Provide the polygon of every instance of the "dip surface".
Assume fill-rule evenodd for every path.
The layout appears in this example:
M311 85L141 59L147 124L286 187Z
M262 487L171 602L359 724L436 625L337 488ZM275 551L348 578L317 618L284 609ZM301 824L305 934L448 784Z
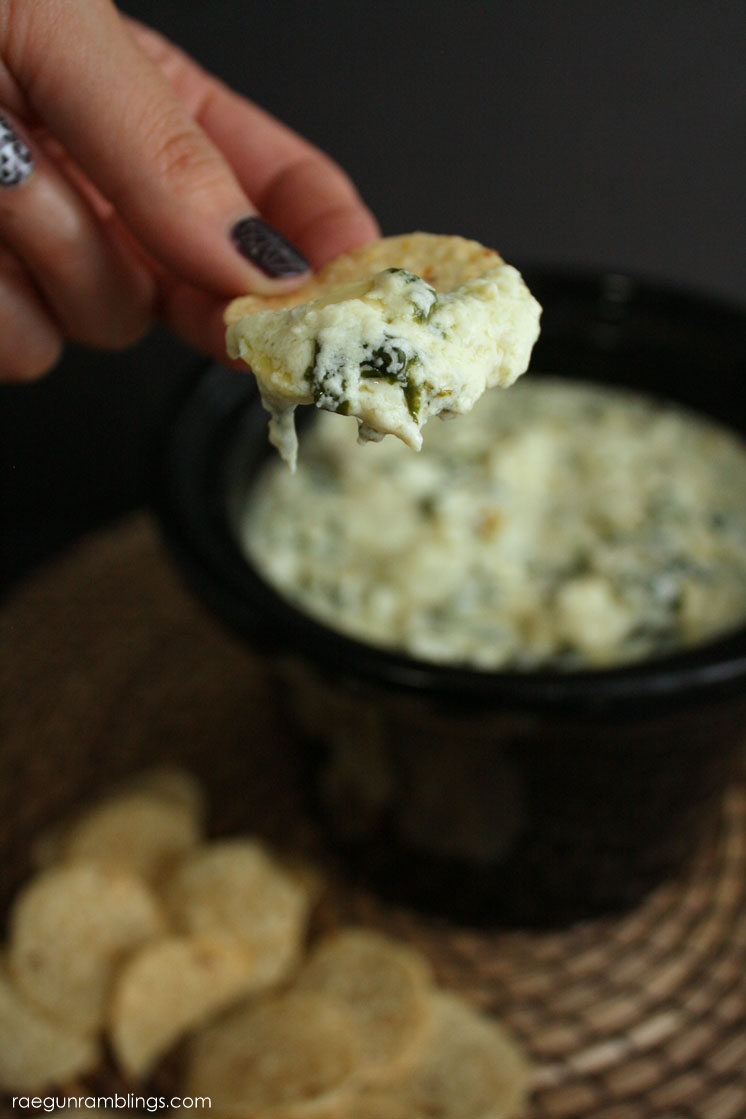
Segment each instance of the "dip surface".
M361 452L354 421L321 415L305 437L296 475L276 463L268 464L253 490L240 528L246 553L262 575L295 605L335 630L430 661L493 669L573 669L625 663L695 645L746 620L746 446L733 434L704 417L637 394L558 379L536 377L501 394L488 393L470 414L453 423L431 426L422 452L416 456L400 442L387 440Z

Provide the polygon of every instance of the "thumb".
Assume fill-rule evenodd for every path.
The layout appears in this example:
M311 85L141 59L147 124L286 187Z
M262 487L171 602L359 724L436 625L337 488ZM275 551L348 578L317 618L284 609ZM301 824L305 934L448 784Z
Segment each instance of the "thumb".
M302 255L273 228L261 221L226 160L187 110L160 69L143 53L110 0L47 0L42 4L3 5L6 13L0 15L0 48L6 65L22 88L29 105L114 207L126 225L154 258L191 284L229 296L241 291L271 292L298 284L309 268Z

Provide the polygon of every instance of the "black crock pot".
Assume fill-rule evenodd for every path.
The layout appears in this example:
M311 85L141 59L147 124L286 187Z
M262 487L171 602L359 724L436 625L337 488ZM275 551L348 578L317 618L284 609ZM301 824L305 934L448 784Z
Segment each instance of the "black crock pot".
M619 668L579 672L487 672L425 663L344 637L302 614L269 587L244 558L237 542L237 512L267 455L266 420L251 376L214 366L206 370L177 418L166 453L159 513L174 554L194 589L220 617L265 656L277 680L276 697L309 761L309 786L334 842L377 887L392 896L467 919L552 925L624 906L679 869L716 821L722 793L737 764L746 714L746 627L689 652ZM619 274L526 269L523 274L544 308L542 332L532 360L532 371L625 386L685 404L746 434L746 313L735 307Z

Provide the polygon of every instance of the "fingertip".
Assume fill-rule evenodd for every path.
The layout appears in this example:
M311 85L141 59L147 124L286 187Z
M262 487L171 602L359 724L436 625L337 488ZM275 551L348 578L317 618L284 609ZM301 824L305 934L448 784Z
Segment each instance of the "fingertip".
M49 330L41 330L34 338L28 339L25 345L16 349L10 362L0 361L0 379L15 384L30 384L40 380L54 369L61 359L64 347L63 339L50 324Z
M0 335L4 343L0 347L0 380L20 384L37 381L52 370L60 360L64 347L62 333L20 262L7 252L0 250Z
M224 300L217 299L209 293L172 278L165 278L162 285L160 313L164 321L170 329L195 349L224 365L231 365L225 347L225 326L223 322Z
M323 153L305 151L300 157L286 161L254 199L264 218L283 230L316 269L340 254L380 236L377 221L362 199L354 183L343 169Z
M148 334L152 325L152 316L150 311L144 311L122 319L115 320L102 338L89 341L86 344L115 352L123 351L141 342Z

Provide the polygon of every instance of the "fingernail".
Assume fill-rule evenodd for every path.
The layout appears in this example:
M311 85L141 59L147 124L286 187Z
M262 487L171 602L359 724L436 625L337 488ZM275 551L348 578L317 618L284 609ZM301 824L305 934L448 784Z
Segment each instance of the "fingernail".
M252 215L241 219L232 227L230 234L233 244L242 255L267 275L274 278L278 278L299 274L309 270L308 263L299 251L275 229L260 218Z
M31 153L26 145L18 136L9 122L4 116L0 114L0 186L7 187L15 186L25 180L30 174L33 167L33 161Z

